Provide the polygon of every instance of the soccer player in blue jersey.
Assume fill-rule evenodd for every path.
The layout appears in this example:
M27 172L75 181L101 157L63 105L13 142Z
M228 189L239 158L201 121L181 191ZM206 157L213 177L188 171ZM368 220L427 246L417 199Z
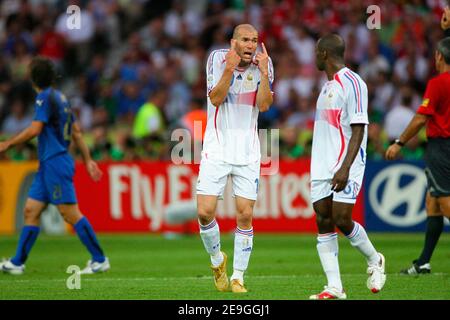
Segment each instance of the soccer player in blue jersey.
M62 93L52 87L56 75L52 63L47 59L35 57L30 65L30 73L33 86L38 93L35 104L35 116L30 126L17 135L6 141L0 143L0 153L15 145L23 143L38 136L38 143L39 169L31 186L24 210L25 226L23 227L15 256L9 260L0 263L0 269L7 273L19 275L24 272L26 260L39 234L40 216L49 203L56 205L64 220L74 226L75 231L92 256L87 265L80 273L87 274L107 271L110 267L108 259L105 255L87 218L83 216L78 207L73 181L74 171L74 162L68 151L71 139L80 150L90 177L95 181L99 180L103 174L92 159L88 148L84 142L80 128L76 122L68 101Z

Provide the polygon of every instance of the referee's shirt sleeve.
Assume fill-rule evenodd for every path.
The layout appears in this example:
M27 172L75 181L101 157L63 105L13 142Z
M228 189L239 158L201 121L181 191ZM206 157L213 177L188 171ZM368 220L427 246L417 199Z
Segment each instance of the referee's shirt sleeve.
M438 86L435 77L428 82L421 106L418 108L417 112L418 114L429 115L433 115L439 102Z

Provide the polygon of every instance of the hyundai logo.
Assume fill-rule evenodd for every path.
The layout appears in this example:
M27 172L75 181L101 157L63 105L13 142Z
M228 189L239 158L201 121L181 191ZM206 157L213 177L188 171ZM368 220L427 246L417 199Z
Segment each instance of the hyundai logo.
M413 165L403 164L396 164L388 167L378 173L373 180L369 188L369 198L370 204L374 211L381 220L391 225L399 227L409 227L414 226L422 222L426 219L426 213L424 205L424 197L426 193L427 184L426 177L422 169ZM401 214L398 212L400 207L402 210Z

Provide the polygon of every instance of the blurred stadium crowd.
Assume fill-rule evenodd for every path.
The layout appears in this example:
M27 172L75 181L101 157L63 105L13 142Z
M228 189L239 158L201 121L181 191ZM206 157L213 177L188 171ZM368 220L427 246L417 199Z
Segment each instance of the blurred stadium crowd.
M252 23L259 31L260 41L264 41L275 68L274 103L269 112L259 114L259 128L280 128L280 155L287 160L309 155L316 98L326 77L315 68L315 41L327 32L339 32L346 41L347 65L359 73L368 84L370 116L368 158L381 159L388 144L401 133L419 105L428 79L435 74L434 61L434 45L445 36L438 24L446 1L434 0L400 1L288 0L157 0L101 0L83 1L39 0L2 0L0 6L0 137L12 135L25 128L32 120L35 94L27 78L27 66L34 55L49 57L55 64L59 73L58 87L66 94L82 126L95 159L112 161L150 159L166 160L170 158L170 135L174 128L192 129L192 120L205 119L206 97L205 62L210 52L218 48L227 48L235 25L244 22ZM33 159L35 144L31 143L11 149L3 158L17 161ZM423 133L402 150L405 159L420 159L424 151L425 137ZM73 4L81 7L81 30L68 30L66 24L68 6ZM377 3L381 9L381 29L368 30L366 7Z

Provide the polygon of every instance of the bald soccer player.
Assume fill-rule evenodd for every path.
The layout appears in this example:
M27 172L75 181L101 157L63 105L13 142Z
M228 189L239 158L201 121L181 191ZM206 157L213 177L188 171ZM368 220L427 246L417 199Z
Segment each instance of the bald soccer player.
M244 286L244 273L248 266L253 246L253 233L252 222L253 210L257 195L260 171L260 147L257 124L258 114L268 110L273 101L271 87L274 77L272 62L263 43L261 45L262 51L257 53L258 41L258 32L252 25L242 24L235 28L229 49L214 50L209 56L206 67L207 79L208 115L197 187L197 211L201 238L205 248L210 257L215 286L220 291L231 291L237 293L244 293L248 291ZM219 226L215 218L218 197L222 197L227 181L230 175L237 209L236 219L237 227L235 231L233 272L229 282L227 275L227 255L221 251Z

